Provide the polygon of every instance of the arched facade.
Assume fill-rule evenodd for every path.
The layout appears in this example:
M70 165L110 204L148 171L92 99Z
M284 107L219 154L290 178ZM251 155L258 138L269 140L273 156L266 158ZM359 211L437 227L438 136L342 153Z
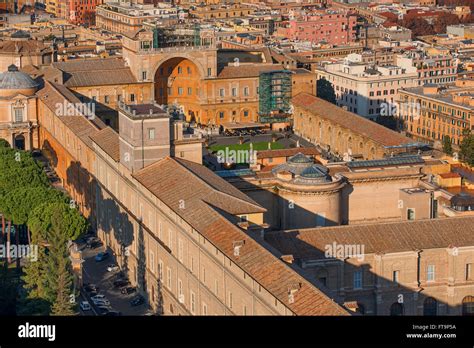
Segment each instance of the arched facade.
M157 67L154 77L154 89L155 101L159 104L180 106L188 121L195 121L199 119L200 108L199 99L203 92L201 82L202 78L200 68L190 60L182 57L176 57L167 60Z
M435 299L431 297L429 297L425 299L423 303L423 315L428 316L436 316L438 313L438 301Z

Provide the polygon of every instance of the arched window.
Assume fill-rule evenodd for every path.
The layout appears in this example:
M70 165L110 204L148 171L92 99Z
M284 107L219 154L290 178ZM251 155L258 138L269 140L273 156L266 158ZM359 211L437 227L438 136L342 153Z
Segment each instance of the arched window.
M428 316L433 316L437 315L438 304L436 299L432 298L433 297L429 297L425 299L423 306L423 315Z
M20 134L16 136L15 135L14 144L15 149L24 150L25 150L25 137L21 134Z
M390 315L393 316L402 316L404 313L404 309L403 304L396 302L392 304L390 308Z
M474 316L474 296L466 296L462 301L462 315L469 316Z

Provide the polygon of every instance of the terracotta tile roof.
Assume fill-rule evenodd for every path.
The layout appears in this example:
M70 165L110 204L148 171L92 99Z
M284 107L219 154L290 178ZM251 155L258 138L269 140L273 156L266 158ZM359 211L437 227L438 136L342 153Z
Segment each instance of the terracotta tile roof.
M301 93L292 98L292 102L295 107L300 107L323 118L327 119L363 136L367 137L384 146L393 146L409 144L414 142L413 140L387 128L365 118L350 112L346 111L339 107L331 103L306 93Z
M217 78L227 79L234 78L258 77L261 72L266 72L282 70L284 69L282 65L276 64L253 64L245 65L241 64L240 66L227 66L223 67L221 71L218 74Z
M264 239L283 254L290 254L303 259L317 259L324 258L325 246L335 243L353 245L363 245L365 254L378 253L393 253L426 249L445 248L449 246L474 246L474 217L454 217L450 218L384 223L361 225L353 225L279 232L268 232Z
M64 75L64 85L68 87L78 87L91 86L128 84L137 82L129 67L126 66L124 60L120 58L109 58L105 59L71 60L64 62L57 62L52 64L53 67L63 71Z
M249 198L232 186L203 166L180 159L167 157L141 170L133 175L138 181L198 231L216 247L272 294L280 300L297 315L349 315L346 311L298 274L273 255L225 217L230 214L234 215L243 213L260 212L265 211ZM288 300L288 291L295 284L302 285L294 296L295 302L290 304ZM238 256L234 256L234 241L245 241ZM179 209L180 203L184 202L184 209Z
M116 162L120 162L120 151L119 136L111 127L107 127L103 129L90 136L91 139Z
M88 146L93 146L89 136L94 134L101 129L105 127L105 125L97 116L94 120L90 120L85 116L76 110L76 114L65 116L60 116L56 115L62 122ZM37 94L41 102L52 111L56 114L57 106L59 104L68 103L77 104L81 102L69 89L62 85L52 83L46 80L44 88L37 92Z
M297 154L297 153L301 153L305 155L318 155L321 153L314 147L310 147L304 148L301 147L297 148L284 149L274 150L268 150L258 151L257 154L257 158L260 159L266 158L285 157L290 157Z
M5 41L0 41L0 53L12 53L21 54L37 52L49 51L51 49L44 45L43 42L35 40L7 40Z

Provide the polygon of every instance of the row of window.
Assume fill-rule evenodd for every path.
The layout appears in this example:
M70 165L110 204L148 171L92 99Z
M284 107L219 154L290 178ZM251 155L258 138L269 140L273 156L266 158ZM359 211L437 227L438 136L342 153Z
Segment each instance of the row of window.
M363 270L356 270L353 274L353 289L355 290L363 288ZM469 281L474 280L473 273L473 265L470 263L465 265L465 276L464 280ZM435 265L428 265L426 275L427 276L426 280L429 282L435 281ZM399 283L400 279L400 271L395 269L392 273L392 283ZM324 284L326 284L326 276L318 279Z

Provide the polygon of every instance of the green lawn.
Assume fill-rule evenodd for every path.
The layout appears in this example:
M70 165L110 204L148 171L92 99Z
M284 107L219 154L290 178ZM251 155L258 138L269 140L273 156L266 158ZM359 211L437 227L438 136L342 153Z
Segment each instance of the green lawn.
M210 146L209 150L212 152L216 152L220 150L221 150L225 151L226 147L230 149L227 151L235 150L233 151L244 150L250 150L250 145L251 143L245 143L243 144L221 145L216 145ZM255 142L257 143L252 143L254 151L268 150L268 142ZM283 145L277 142L271 142L271 149L283 149L284 147Z

